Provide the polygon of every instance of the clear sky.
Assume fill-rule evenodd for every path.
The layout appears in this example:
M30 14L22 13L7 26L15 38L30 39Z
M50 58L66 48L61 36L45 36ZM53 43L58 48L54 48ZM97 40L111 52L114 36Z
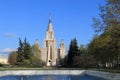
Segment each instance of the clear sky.
M84 45L88 44L93 37L94 33L95 35L93 28L91 27L92 23L92 17L98 17L99 11L98 3L99 4L103 4L104 2L104 0L0 0L0 53L9 51L8 52L17 48L18 46L18 40L19 36L22 40L24 40L25 36L31 45L34 44L34 43L37 38L40 42L40 45L42 48L43 44L43 40L45 37L45 35L48 23L49 13L51 13L53 27L54 29L55 37L57 41L57 47L59 46L61 39L63 39L67 49L69 46L70 40L76 37L77 41L78 39L78 44L84 44Z

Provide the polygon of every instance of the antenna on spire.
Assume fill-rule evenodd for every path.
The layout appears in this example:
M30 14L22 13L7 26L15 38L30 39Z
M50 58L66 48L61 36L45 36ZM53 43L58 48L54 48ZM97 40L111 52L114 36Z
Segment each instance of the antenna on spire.
M49 23L51 23L51 13L49 13Z

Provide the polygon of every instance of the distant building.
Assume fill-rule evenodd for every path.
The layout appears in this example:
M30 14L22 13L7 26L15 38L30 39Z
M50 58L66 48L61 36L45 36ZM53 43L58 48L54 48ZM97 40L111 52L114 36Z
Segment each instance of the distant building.
M59 64L60 59L64 58L66 53L64 52L66 52L65 49L64 41L62 40L58 49L56 46L56 39L54 37L54 33L51 21L51 20L49 17L48 28L47 26L46 36L44 40L44 46L42 47L40 47L41 53L41 58L46 64L46 66L57 66L55 65ZM36 44L40 45L39 44L38 39L35 43Z
M3 64L8 64L8 59L1 55L0 56L0 63Z

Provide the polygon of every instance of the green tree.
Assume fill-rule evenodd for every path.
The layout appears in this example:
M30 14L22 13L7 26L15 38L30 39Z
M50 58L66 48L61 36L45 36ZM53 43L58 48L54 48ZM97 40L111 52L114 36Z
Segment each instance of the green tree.
M60 59L59 64L61 65L59 66L57 67L67 67L68 66L67 63L67 56L63 57L65 58Z
M96 55L100 54L99 55L98 57L97 55L98 60L102 62L102 64L106 64L107 63L112 64L112 67L116 67L113 65L117 65L115 64L119 65L120 49L120 37L119 39L120 33L120 7L119 3L120 5L120 0L106 0L106 4L104 6L100 6L100 15L101 19L99 19L93 18L94 23L93 26L95 30L96 31L101 32L102 30L102 32L99 37L100 38L96 40L96 41L95 43L94 41L90 43L93 44L93 43L97 45L98 46L93 47L96 49L94 50L92 50L97 52L95 53L99 53ZM89 46L90 48L90 45Z
M76 38L72 40L71 41L69 48L67 59L68 67L74 67L74 60L75 56L78 56L79 54L78 46Z
M89 43L88 47L87 51L88 49L88 54L89 56L93 56L93 58L96 62L97 63L99 64L100 63L105 59L102 59L103 57L102 53L102 49L98 47L101 46L100 42L102 41L99 40L99 36L94 36L93 40Z
M41 55L40 46L38 41L38 39L32 47L32 51L31 62L31 66L34 67L40 67L44 66L44 63L41 59Z
M31 62L30 66L33 67L41 67L45 65L45 63L39 58L33 55L34 56L31 56L30 62Z
M79 55L81 56L87 53L86 51L86 47L85 49L84 45L80 45L79 50Z
M23 50L24 58L26 59L30 59L31 51L31 47L29 43L27 42L26 37L23 43Z
M17 62L17 53L16 52L12 52L9 54L8 61L11 65L15 66Z
M74 57L74 66L76 67L85 68L85 69L89 67L90 68L91 67L95 67L95 61L93 60L95 60L92 55L88 55L88 48L83 45L80 45L79 50L79 55Z
M19 37L19 45L17 53L18 53L17 60L17 65L22 66L26 66L30 64L30 56L32 55L31 48L30 44L28 43L26 37L23 43Z
M41 55L40 46L38 41L36 41L34 45L32 47L32 51L33 55L40 59L41 59Z
M119 0L106 0L106 4L103 6L99 6L100 10L100 14L98 15L100 15L100 19L94 18L93 17L93 22L94 22L92 26L94 27L95 31L99 32L104 31L102 32L109 30L114 27L116 27L120 25L120 4L119 6L120 2Z
M23 52L24 52L23 48L23 44L20 38L19 39L19 45L17 53L17 65L22 65L24 59L24 55Z

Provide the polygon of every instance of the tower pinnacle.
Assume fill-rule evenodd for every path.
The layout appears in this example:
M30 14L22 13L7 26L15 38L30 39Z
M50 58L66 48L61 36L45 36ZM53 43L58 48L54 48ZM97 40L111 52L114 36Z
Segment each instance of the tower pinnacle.
M53 31L52 27L51 18L51 14L49 14L49 18L48 27L47 31Z
M51 13L49 13L49 23L51 23Z

